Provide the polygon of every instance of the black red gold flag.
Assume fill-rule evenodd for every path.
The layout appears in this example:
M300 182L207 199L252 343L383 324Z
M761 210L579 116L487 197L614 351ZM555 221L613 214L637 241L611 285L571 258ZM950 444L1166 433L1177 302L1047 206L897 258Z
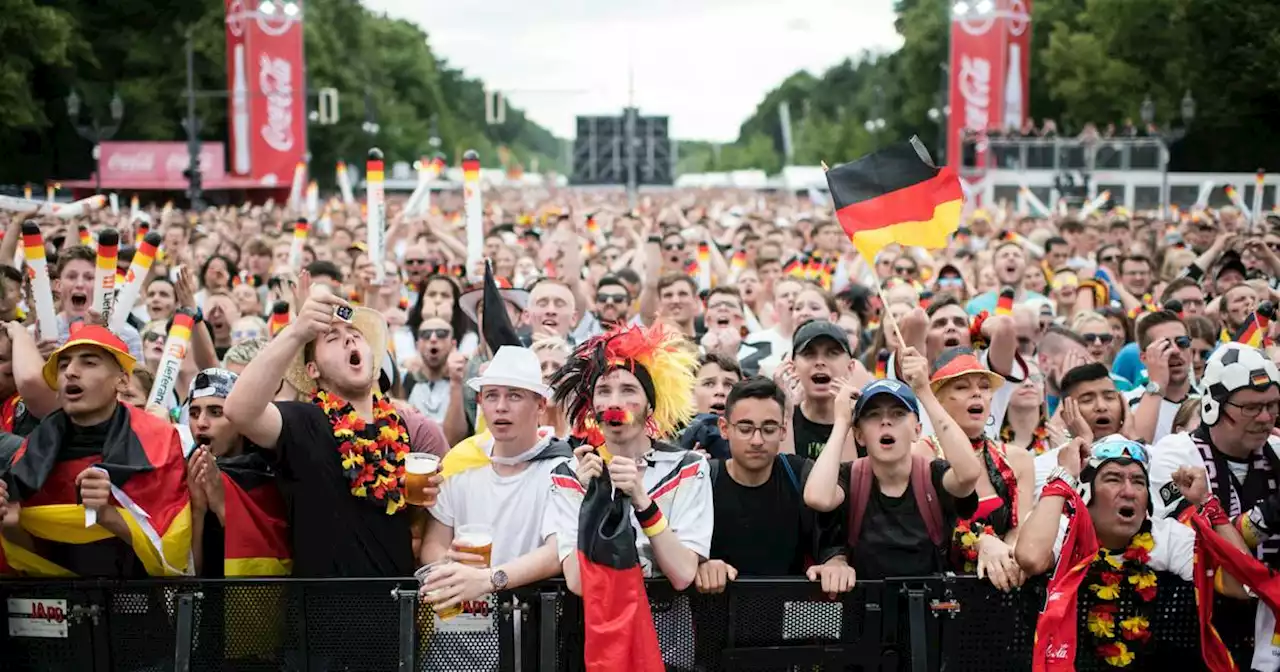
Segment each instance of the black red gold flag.
M292 566L284 502L265 458L260 453L250 453L234 457L219 459L218 465L223 484L225 504L224 572L227 577L240 576L288 576Z

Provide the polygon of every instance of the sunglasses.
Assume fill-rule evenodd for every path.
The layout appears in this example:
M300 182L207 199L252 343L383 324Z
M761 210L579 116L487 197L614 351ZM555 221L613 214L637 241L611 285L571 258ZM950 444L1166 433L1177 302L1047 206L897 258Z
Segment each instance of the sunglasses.
M1141 443L1128 440L1110 440L1096 443L1091 447L1091 461L1098 462L1116 459L1129 459L1144 464L1150 464L1149 455Z
M445 328L426 328L418 331L418 337L421 339L428 339L434 337L442 340L451 338L453 330Z
M667 251L681 251L685 250L686 245L682 240L681 242L669 243L664 243L662 247Z
M1114 255L1108 255L1099 258L1099 263L1114 263L1118 261L1118 257Z
M1173 344L1180 349L1188 349L1191 345L1191 341L1190 337L1186 336L1179 336L1172 339Z
M628 296L624 294L606 294L602 293L596 295L596 301L598 304L609 303L615 303L621 305L628 303Z
M147 332L143 337L144 343L150 343L164 340L167 336L165 334L158 332Z
M895 266L893 270L896 275L912 275L916 273L916 269L912 267L899 266Z
M405 258L405 265L422 265L427 263L427 260L422 258Z
M948 276L938 278L937 283L939 287L952 288L958 288L963 286L963 279L958 277Z
M1096 342L1104 345L1109 344L1114 340L1114 335L1110 333L1091 333L1089 334L1083 334L1082 336L1086 343L1092 344Z

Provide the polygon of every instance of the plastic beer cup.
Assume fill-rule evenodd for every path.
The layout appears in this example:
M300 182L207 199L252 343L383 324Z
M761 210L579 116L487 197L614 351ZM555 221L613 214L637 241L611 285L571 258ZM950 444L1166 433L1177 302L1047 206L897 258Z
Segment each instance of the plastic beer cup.
M405 499L408 504L419 506L428 506L424 490L429 484L429 479L437 472L440 460L437 456L427 453L418 453L412 452L405 455L405 468L404 487Z
M492 547L493 539L491 526L482 524L459 525L455 530L452 546L457 551L483 557L483 564L467 563L480 567L486 568L491 566Z
M451 563L453 561L447 560L443 560L425 565L417 569L414 574L420 587L425 584L430 573L435 569ZM443 610L438 610L432 607L436 614L436 616L442 620L449 620L461 614L463 610L460 603ZM427 603L431 603L437 596L439 591L435 590L426 592Z

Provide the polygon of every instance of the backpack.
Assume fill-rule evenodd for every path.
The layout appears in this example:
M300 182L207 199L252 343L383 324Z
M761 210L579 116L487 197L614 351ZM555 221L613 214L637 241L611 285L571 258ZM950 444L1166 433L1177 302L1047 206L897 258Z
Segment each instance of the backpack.
M776 457L777 462L779 462L794 490L798 494L803 495L799 480L795 472L794 468L785 454L779 453ZM723 461L716 459L710 459L709 463L711 482L713 488L723 465Z
M941 548L944 543L942 510L939 498L931 477L931 459L913 453L910 477L911 488L918 509L922 517L930 540L936 548ZM850 492L848 500L849 520L849 547L851 551L856 547L861 534L864 515L869 502L873 476L869 459L864 457L853 461L850 472Z

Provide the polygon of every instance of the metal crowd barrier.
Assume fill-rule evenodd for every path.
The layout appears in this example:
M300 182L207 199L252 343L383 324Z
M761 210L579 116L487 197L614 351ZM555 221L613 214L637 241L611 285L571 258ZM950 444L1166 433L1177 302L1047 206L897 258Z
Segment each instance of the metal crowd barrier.
M0 597L7 606L8 626L0 635L0 671L172 672L337 672L425 671L574 672L584 669L581 602L556 581L507 592L490 601L494 619L454 619L439 630L428 609L418 603L412 579L67 581L0 581ZM651 606L663 656L669 670L698 671L736 670L1021 671L1029 669L1037 615L1045 595L1043 580L1006 595L970 576L859 582L854 592L831 601L812 583L799 579L741 579L720 595L674 592L665 581L649 582ZM1146 662L1158 669L1199 669L1201 660L1194 594L1190 585L1162 575L1153 622L1154 650ZM1082 636L1076 667L1082 672L1102 667ZM1239 657L1251 644L1224 632Z

